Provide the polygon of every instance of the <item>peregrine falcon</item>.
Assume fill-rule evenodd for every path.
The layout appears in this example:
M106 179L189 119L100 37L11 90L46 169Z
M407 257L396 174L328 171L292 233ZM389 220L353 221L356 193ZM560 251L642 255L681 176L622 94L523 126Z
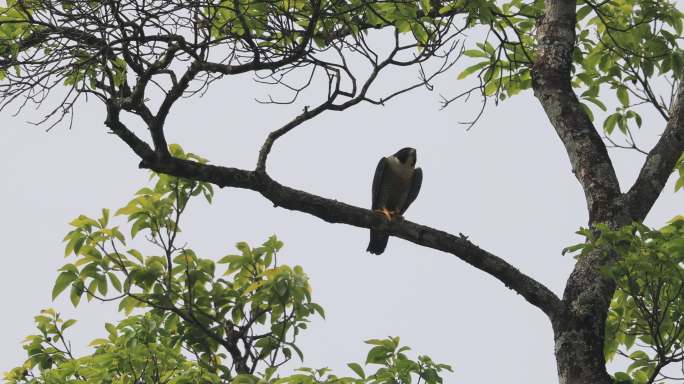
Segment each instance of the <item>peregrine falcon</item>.
M409 206L416 198L420 190L423 176L421 168L415 168L417 157L415 148L406 147L391 156L381 158L375 172L372 188L372 209L377 212L382 213L390 220L396 217L401 217ZM379 255L385 250L389 236L384 232L371 229L370 240L367 251L373 254Z

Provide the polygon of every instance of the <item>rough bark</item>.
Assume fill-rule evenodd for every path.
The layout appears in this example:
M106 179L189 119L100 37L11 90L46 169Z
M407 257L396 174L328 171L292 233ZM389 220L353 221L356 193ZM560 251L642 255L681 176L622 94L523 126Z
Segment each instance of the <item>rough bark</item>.
M591 225L604 222L615 226L628 223L623 214L615 209L616 202L620 195L619 183L604 143L589 118L583 110L571 86L572 51L575 43L576 1L550 0L545 3L545 13L538 29L538 58L533 67L533 88L549 119L566 148L574 173L584 190ZM562 315L551 319L555 336L555 350L560 384L613 383L606 370L603 348L606 315L614 290L614 283L598 271L610 260L599 253L579 259L568 281L564 292Z
M615 287L613 281L600 275L599 269L606 263L605 256L601 252L594 254L588 255L578 262L568 281L563 299L563 314L552 320L554 333L555 351L560 384L613 383L606 370L603 349L606 318L609 306Z

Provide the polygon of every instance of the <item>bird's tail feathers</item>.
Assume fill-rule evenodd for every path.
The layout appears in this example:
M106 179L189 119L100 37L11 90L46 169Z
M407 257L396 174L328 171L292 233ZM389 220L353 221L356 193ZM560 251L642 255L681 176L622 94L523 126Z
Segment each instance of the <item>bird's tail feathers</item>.
M383 253L387 245L389 237L386 233L380 231L372 230L370 232L370 240L367 248L367 252L374 254L379 255Z

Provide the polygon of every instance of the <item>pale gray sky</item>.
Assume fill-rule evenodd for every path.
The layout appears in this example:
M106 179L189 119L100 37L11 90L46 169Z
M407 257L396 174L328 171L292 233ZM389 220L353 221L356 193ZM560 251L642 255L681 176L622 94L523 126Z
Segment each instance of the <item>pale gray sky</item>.
M565 150L530 91L496 107L491 103L479 124L468 133L457 122L471 118L477 105L456 104L439 112L439 91L448 94L466 86L456 79L457 69L439 78L435 92L418 90L381 107L361 105L343 113L330 113L308 122L277 142L270 160L270 173L281 183L366 208L370 203L370 186L377 159L404 146L415 146L424 175L422 192L406 214L407 219L450 232L467 234L471 240L549 286L559 296L575 260L560 254L562 248L581 240L574 232L587 221L583 194L572 174ZM300 340L307 367L332 367L342 374L351 374L344 364L363 361L368 348L362 340L397 335L417 353L428 354L438 361L452 364L456 372L446 378L451 383L501 382L514 383L551 383L557 381L551 328L545 316L496 280L451 256L392 237L384 255L377 257L365 252L369 231L343 225L331 225L309 215L277 208L255 192L232 189L218 190L213 206L197 200L185 218L184 238L201 256L218 258L232 251L237 240L257 245L275 232L285 243L283 262L302 265L311 278L315 300L326 308L327 320L316 320ZM24 121L38 119L40 113L29 110L15 118L7 112L0 113L0 175L0 224L4 261L0 274L3 320L0 329L0 371L5 371L25 359L19 341L34 331L32 317L49 305L80 322L71 330L73 345L82 352L89 341L103 334L103 322L119 319L113 304L85 303L75 310L65 297L51 303L50 294L57 268L64 264L62 238L69 229L67 222L79 214L97 215L102 207L119 208L147 181L147 171L139 170L133 153L104 127L101 105L92 102L79 109L72 131L58 126L49 133ZM181 101L169 119L168 142L177 142L217 164L253 169L258 149L266 134L295 116L302 106L261 106L252 100L268 92L246 77L218 82L205 97ZM671 182L646 222L657 227L681 211L682 194L674 195ZM624 189L634 180L644 157L632 151L611 151ZM664 124L653 114L645 114L640 143L647 147L656 140ZM415 68L393 73L383 87L416 80Z

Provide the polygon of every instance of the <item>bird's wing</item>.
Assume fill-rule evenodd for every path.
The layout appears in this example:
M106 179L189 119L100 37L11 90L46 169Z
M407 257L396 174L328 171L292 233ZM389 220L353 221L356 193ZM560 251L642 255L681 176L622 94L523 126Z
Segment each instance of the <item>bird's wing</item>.
M375 172L372 185L372 210L383 208L378 206L381 203L378 201L382 183L384 172L385 172L387 159L383 156L378 163Z
M405 203L400 212L402 216L406 210L417 197L419 193L422 184L423 174L421 168L416 168L413 173L412 182Z

